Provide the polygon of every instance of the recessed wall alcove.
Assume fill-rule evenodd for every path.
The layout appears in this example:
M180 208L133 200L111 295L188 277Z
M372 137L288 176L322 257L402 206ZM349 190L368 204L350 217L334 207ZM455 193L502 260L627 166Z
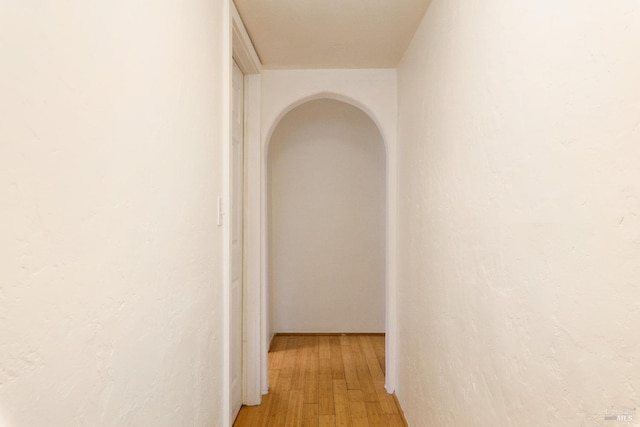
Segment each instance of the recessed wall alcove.
M270 139L267 160L268 209L269 289L273 328L277 332L385 332L386 234L386 158L383 138L373 120L362 110L348 103L324 98L305 102L289 111L279 122Z

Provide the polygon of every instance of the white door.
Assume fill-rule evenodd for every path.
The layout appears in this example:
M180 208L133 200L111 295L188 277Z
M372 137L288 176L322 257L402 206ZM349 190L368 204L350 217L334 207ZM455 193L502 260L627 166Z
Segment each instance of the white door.
M231 244L231 290L230 294L231 302L230 312L231 316L231 359L230 374L231 394L230 398L232 414L231 420L236 418L242 403L242 313L243 253L243 170L244 156L243 151L244 129L244 77L234 60L233 67L232 90L232 136L231 159L231 201L232 205L230 210Z

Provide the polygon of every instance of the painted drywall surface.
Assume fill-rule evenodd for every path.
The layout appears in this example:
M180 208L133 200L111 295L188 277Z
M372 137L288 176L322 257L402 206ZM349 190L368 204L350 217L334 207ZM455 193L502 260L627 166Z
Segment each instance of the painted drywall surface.
M282 119L273 134L269 147L268 162L269 176L270 268L275 328L277 332L383 332L385 326L385 147L377 127L364 112L346 103L329 99L311 101L295 108Z
M135 426L222 425L222 354L221 231L215 224L215 195L222 192L221 158L222 68L224 2L188 1L176 6L136 1L110 3L8 2L0 6L0 94L0 260L0 420L7 426Z
M399 68L399 307L399 397L410 425L421 426L592 426L616 424L603 421L607 410L640 408L640 285L640 4L636 1L600 2L592 1L536 2L437 0L432 3Z
M365 69L363 70L266 70L262 72L262 121L263 143L268 144L270 135L282 117L295 106L312 99L330 97L352 103L367 112L379 127L389 151L395 152L395 144L397 120L397 104L396 69Z

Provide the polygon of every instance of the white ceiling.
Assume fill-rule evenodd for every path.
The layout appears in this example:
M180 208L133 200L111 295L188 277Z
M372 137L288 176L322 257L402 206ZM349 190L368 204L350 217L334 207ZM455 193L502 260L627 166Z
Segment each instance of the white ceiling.
M356 68L392 68L397 66L431 0L234 0L237 8L264 67L270 69Z

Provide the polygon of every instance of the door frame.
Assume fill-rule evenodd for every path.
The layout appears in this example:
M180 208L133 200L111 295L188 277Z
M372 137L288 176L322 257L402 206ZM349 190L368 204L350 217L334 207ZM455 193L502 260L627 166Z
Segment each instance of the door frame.
M254 213L260 209L260 195L256 198L253 184L257 163L260 159L253 148L260 145L260 74L262 65L236 8L231 0L230 7L232 57L244 75L244 187L243 282L243 322L242 403L246 405L260 405L262 393L262 376L263 366L261 352L262 331L260 326L262 322L261 277L260 253L262 249L260 245L260 224Z
M261 64L235 6L232 0L223 0L224 25L223 32L222 54L224 65L221 77L223 84L223 99L226 105L222 119L223 131L223 193L218 202L218 213L219 225L223 225L223 287L222 291L223 309L222 425L228 427L232 426L231 379L230 371L231 363L231 300L230 296L231 278L231 247L230 218L228 211L231 204L231 101L231 79L234 59L245 77L244 116L244 192L243 277L243 297L242 316L243 328L242 351L242 404L252 405L259 404L261 400L260 388L262 372L260 342L261 338L260 327L261 300L260 281L255 279L255 266L248 261L255 259L254 246L255 225L246 219L254 217L246 209L253 209L254 199L247 191L250 184L252 162L246 162L251 149L260 138L260 78Z
M386 171L386 240L385 257L386 267L385 290L385 352L386 356L385 389L390 394L397 390L397 342L398 338L397 285L398 272L397 267L397 191L398 185L397 162L397 111L394 103L388 101L397 95L394 82L391 92L379 89L381 75L376 73L386 74L390 70L364 70L368 77L365 83L361 83L362 75L350 70L282 70L279 81L270 86L264 86L263 92L264 99L262 117L262 145L258 148L262 154L261 172L262 204L261 218L262 222L262 239L263 245L267 240L267 222L268 212L266 200L267 188L267 157L270 141L274 131L284 116L293 109L307 102L318 99L332 99L350 104L364 112L377 126L385 145ZM268 282L268 249L265 243L261 253L263 270L262 294L267 294ZM264 332L266 337L266 301L262 317ZM283 81L286 81L287 91L281 91Z

